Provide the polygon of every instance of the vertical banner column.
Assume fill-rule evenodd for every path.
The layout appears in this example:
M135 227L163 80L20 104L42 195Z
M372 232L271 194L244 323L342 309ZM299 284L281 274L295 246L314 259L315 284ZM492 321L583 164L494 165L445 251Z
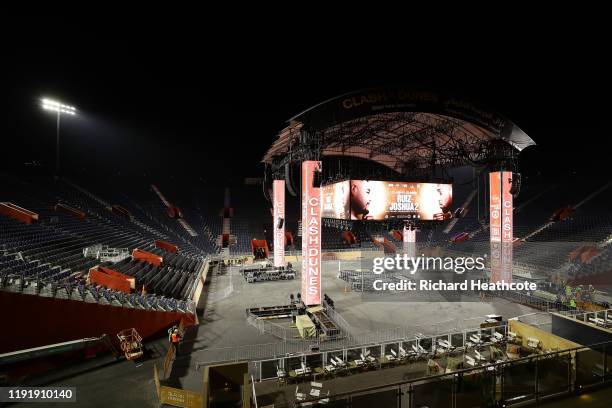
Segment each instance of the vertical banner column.
M416 257L416 230L414 227L410 227L404 226L403 233L403 252L409 257Z
M321 189L313 184L315 171L321 171L321 162L317 161L304 161L302 164L302 288L301 293L303 302L307 305L317 305L321 304L321 211L322 207L321 202Z
M285 260L284 256L285 248L285 180L273 180L273 237L274 259L274 266L277 267L285 266Z
M514 239L513 234L513 196L510 192L512 185L513 172L502 172L502 232L502 279L511 284L513 277L513 243Z
M503 281L507 283L512 283L513 231L513 198L510 192L512 184L512 172L507 172L502 171L489 174L490 198L490 239L491 251L490 255L491 261L491 282L498 282Z

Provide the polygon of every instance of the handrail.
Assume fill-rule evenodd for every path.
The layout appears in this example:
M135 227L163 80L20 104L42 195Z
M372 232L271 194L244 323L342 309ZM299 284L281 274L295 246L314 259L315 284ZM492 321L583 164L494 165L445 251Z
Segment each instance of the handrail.
M513 365L535 360L546 359L559 354L567 354L583 350L589 350L598 347L604 347L608 345L612 345L612 340L606 342L596 343L589 345L581 346L563 350L553 351L546 353L529 356L506 361L493 363L465 369L461 369L451 372L419 377L408 380L398 381L386 384L362 388L355 390L343 392L323 397L318 397L314 398L307 396L307 399L295 404L298 408L304 403L312 403L322 399L330 398L340 398L358 393L363 393L391 387L395 387L427 380L432 380L448 377L457 377L462 374L468 374L474 372L479 372L485 370L495 371L500 367L508 365Z

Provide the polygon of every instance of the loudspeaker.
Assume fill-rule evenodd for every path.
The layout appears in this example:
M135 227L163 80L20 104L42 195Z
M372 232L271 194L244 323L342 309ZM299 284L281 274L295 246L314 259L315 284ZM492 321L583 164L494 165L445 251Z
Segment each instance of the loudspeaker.
M272 182L273 178L270 169L268 165L265 166L264 175L264 179L262 185L263 190L263 194L265 198L268 202L271 202L272 190Z
M319 188L321 185L323 180L322 173L323 172L319 171L315 170L313 176L313 188Z
M280 229L282 228L284 224L284 220L283 218L279 218L277 225L277 228Z
M511 183L510 194L512 194L515 199L518 195L520 191L521 185L521 174L519 173L512 173Z
M294 186L293 179L293 172L291 167L291 163L287 163L285 166L285 180L287 188L287 189L292 196L295 197L297 196L296 190Z

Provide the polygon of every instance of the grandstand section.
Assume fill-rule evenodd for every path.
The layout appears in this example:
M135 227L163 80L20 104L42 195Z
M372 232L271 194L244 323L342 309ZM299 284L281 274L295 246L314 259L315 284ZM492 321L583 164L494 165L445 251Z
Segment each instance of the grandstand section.
M106 202L74 183L61 180L25 180L3 175L3 199L20 205L37 214L37 219L29 224L15 216L0 215L0 295L4 307L15 310L5 321L29 339L26 345L21 337L18 342L5 336L0 344L0 353L69 340L79 337L94 337L119 331L123 327L135 327L145 339L161 334L167 326L182 320L188 325L197 323L195 313L198 300L194 295L207 266L212 247L199 248L196 242L173 240L179 234L172 230L163 231L135 207L133 212L117 214ZM28 316L33 312L40 317L40 325L30 325ZM152 262L140 254L155 256L157 262ZM59 323L55 318L56 314L65 316ZM93 321L92 325L82 325L80 321ZM165 243L165 250L159 247L160 241Z

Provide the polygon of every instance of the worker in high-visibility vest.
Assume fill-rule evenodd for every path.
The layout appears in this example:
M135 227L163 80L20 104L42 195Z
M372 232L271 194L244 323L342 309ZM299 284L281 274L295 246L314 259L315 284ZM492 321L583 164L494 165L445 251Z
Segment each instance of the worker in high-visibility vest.
M576 308L576 302L574 298L573 297L570 301L570 305L572 308Z
M179 349L179 343L181 339L181 337L179 333L178 328L175 328L172 333L171 332L170 339L171 343L174 348L175 352L175 355L178 355Z

